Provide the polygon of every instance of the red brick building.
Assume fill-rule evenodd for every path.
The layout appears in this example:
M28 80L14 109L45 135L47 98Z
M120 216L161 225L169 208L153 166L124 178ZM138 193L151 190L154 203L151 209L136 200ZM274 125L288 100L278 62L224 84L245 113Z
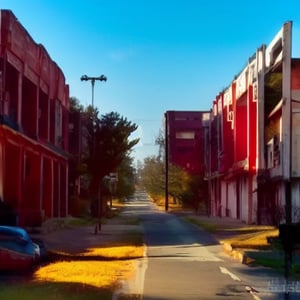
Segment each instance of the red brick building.
M227 216L242 220L248 223L265 223L278 224L285 221L300 222L300 156L300 60L291 57L291 49L292 23L287 21L268 45L262 45L247 62L243 70L236 76L226 89L219 94L213 102L210 125L210 141L207 150L210 156L206 176L209 183L210 199L210 206L212 215Z
M205 154L205 135L208 130L210 112L194 111L167 111L166 114L168 138L168 152L169 162L182 167L191 174L204 174L205 170L205 162L204 158Z
M19 225L37 225L43 218L52 217L62 217L68 214L68 157L69 89L65 82L64 74L54 61L50 57L46 50L42 45L35 43L24 27L19 22L10 10L0 10L0 17L0 193L1 203L11 208L18 216L17 221Z

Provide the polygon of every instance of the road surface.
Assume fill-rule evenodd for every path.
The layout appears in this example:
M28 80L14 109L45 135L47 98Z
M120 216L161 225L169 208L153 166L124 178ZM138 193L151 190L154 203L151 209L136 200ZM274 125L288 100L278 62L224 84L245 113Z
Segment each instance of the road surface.
M235 300L239 299L272 300L279 300L284 298L278 293L270 293L269 288L272 278L269 272L263 268L250 268L228 257L222 250L222 246L210 234L172 214L159 211L144 192L137 192L134 197L128 204L125 214L139 216L143 229L145 243L147 247L145 257L137 262L137 273L135 278L127 287L132 294L140 294L144 300L187 300L200 299L211 300L226 299ZM260 292L256 292L257 288Z

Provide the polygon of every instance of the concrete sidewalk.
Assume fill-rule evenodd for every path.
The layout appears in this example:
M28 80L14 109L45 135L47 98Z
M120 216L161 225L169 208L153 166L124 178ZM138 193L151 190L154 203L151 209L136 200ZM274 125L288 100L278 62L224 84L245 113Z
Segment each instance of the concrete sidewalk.
M28 229L30 236L34 239L42 240L47 250L51 252L63 252L69 254L78 254L86 252L91 248L104 247L112 245L125 244L126 242L126 236L131 235L134 233L142 233L142 229L140 225L135 225L126 224L126 220L119 216L113 217L115 218L105 220L105 223L101 225L101 230L95 235L95 226L93 225L80 226L76 225L69 225L72 218L63 218L53 219L43 224L43 226L38 230L32 231Z

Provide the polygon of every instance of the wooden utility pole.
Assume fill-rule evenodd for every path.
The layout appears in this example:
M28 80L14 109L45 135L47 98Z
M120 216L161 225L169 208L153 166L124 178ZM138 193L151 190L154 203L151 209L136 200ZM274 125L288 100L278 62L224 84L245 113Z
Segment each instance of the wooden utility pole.
M165 211L168 211L169 202L168 197L168 177L169 165L168 144L169 141L168 136L168 115L166 111L165 116Z

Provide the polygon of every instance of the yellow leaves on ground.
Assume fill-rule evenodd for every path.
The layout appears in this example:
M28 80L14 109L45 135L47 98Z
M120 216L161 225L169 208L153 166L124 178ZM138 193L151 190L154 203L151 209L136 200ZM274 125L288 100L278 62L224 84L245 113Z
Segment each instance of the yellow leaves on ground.
M143 257L144 253L144 246L117 246L115 247L93 248L88 249L88 251L79 255L75 261L70 260L73 255L64 254L68 259L68 261L59 261L42 267L35 272L35 279L38 281L79 283L98 287L102 287L113 286L117 284L119 280L125 280L131 277L135 271L135 265L134 260L129 260L133 258ZM108 259L116 259L107 261L92 259L94 260L85 260L85 257L90 257L88 256L96 257L98 256L102 258L104 257ZM82 256L82 260L78 258Z
M123 280L132 276L134 271L134 263L130 261L111 261L107 262L101 261L63 261L50 264L42 267L35 272L35 280L39 281L56 282L60 282L79 283L85 285L89 285L97 287L106 287L115 285L119 280Z
M278 237L279 232L277 228L271 227L260 230L259 231L257 226L256 229L251 232L251 228L248 228L248 234L247 232L247 228L245 227L241 233L244 232L244 233L233 237L228 239L224 239L223 242L230 243L233 248L258 248L265 247L269 246L267 238L270 237Z
M114 247L92 248L88 249L86 253L85 253L81 255L88 256L98 256L110 258L121 259L126 258L126 259L143 257L144 255L144 246L117 246L115 247Z

